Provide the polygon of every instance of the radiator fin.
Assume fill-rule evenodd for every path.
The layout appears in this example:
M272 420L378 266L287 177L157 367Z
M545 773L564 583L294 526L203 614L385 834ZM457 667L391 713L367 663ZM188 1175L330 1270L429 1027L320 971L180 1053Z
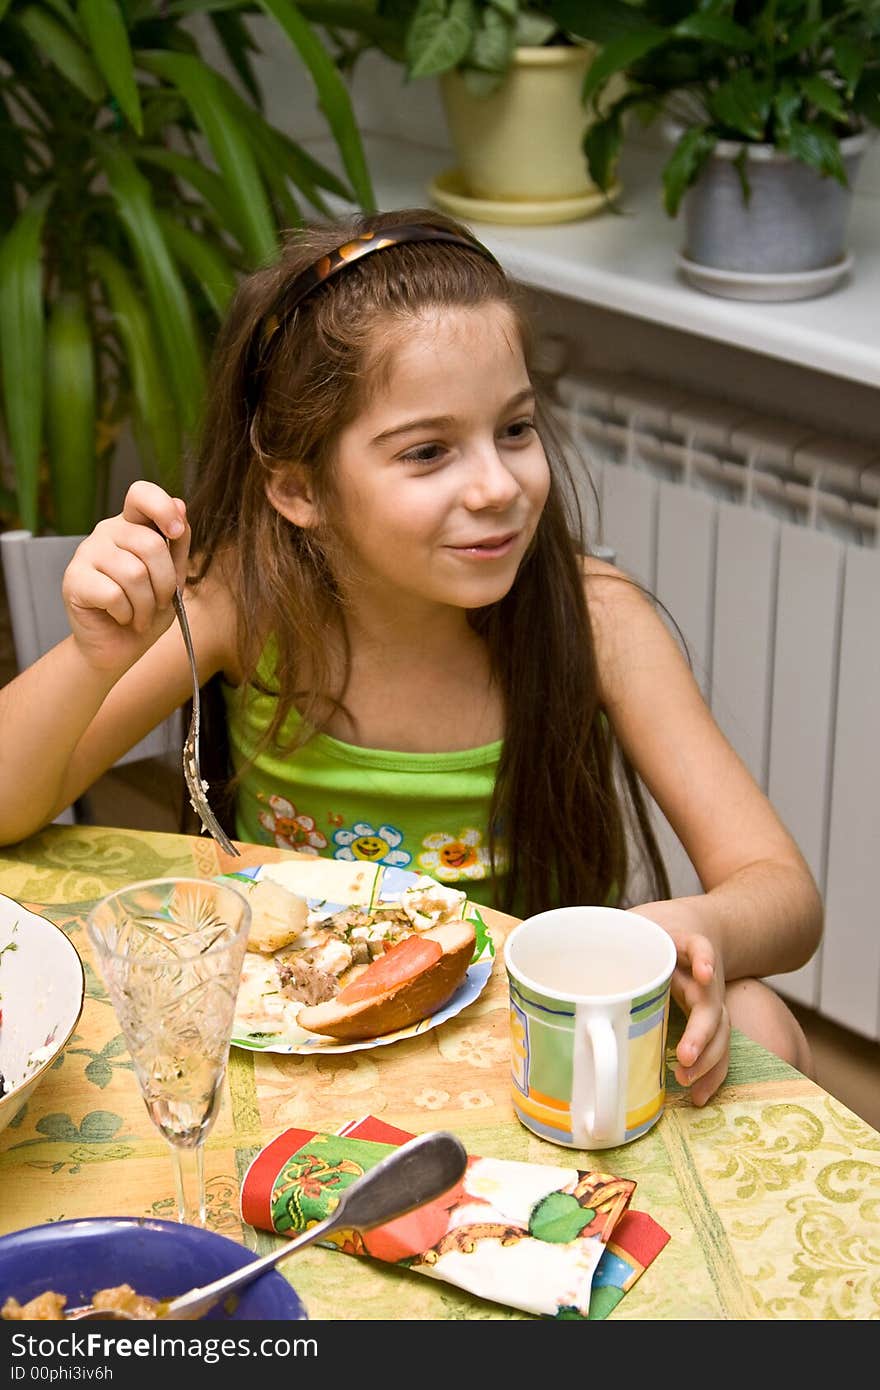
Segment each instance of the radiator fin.
M660 598L685 636L697 680L718 724L771 800L809 863L825 899L826 923L822 947L807 967L771 980L783 994L868 1037L880 1040L880 934L877 905L880 876L880 620L880 452L854 441L830 438L792 420L777 420L628 375L596 374L588 380L560 379L556 412L573 459L587 461L599 497L599 513L582 477L579 490L591 544L614 552L619 565ZM684 849L655 807L658 832L676 896L700 890Z

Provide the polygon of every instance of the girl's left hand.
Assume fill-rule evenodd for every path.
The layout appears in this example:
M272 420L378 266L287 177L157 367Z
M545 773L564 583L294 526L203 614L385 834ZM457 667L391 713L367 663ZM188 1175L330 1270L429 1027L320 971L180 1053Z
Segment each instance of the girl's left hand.
M730 1025L725 999L726 989L723 965L719 952L710 939L699 930L701 924L692 906L685 899L648 903L632 910L656 922L671 936L677 949L678 963L672 978L672 995L687 1017L687 1024L676 1049L677 1063L674 1074L679 1084L689 1088L693 1105L702 1106L712 1097L726 1077L729 1063Z

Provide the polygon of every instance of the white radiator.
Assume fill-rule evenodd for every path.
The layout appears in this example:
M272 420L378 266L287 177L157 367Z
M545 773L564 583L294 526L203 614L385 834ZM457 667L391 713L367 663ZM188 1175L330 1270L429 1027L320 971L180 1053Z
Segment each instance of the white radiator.
M586 460L599 497L599 516L588 488L580 493L591 540L616 552L617 562L663 600L687 640L697 678L717 721L777 809L809 863L825 899L826 925L823 946L806 968L772 979L779 991L867 1038L880 1039L880 454L849 441L816 435L814 430L626 376L596 375L585 381L558 380L558 418L577 458ZM675 895L699 891L697 875L664 821L658 827Z

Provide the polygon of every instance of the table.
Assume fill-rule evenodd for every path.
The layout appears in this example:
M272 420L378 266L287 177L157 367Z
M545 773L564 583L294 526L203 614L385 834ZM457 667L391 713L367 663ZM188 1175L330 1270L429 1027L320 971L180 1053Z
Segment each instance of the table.
M589 1158L540 1141L515 1121L509 1097L506 982L499 957L487 988L473 1005L438 1029L384 1048L324 1057L280 1056L233 1049L220 1113L206 1145L210 1226L262 1253L278 1240L242 1224L237 1203L243 1173L262 1146L288 1126L332 1130L369 1112L410 1131L450 1127L474 1153L535 1162L600 1168L638 1181L632 1207L647 1211L671 1234L670 1242L612 1314L615 1319L860 1319L880 1316L880 1134L815 1084L743 1036L734 1034L728 1082L706 1108L695 1109L670 1075L668 1105L660 1122L636 1143ZM173 1174L167 1147L147 1118L85 931L85 915L95 898L128 881L168 875L210 876L233 867L290 857L283 850L243 845L243 860L228 860L212 841L176 835L84 826L53 826L17 846L0 851L0 891L61 925L85 960L86 998L83 1014L59 1066L44 1077L24 1113L0 1135L0 1232L86 1214L174 1217ZM358 1319L514 1319L528 1316L472 1297L458 1289L396 1269L313 1246L294 1258L288 1272L313 1318L351 1318L355 1292ZM484 911L498 949L515 919Z

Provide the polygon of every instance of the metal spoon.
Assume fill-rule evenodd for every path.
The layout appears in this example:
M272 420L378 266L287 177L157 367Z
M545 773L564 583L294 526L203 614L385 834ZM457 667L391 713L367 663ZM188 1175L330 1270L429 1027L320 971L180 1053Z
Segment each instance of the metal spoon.
M200 1318L224 1298L275 1267L294 1253L337 1229L369 1230L424 1205L446 1192L460 1180L468 1163L466 1151L457 1137L446 1131L436 1131L413 1138L388 1155L341 1194L337 1206L328 1217L275 1251L207 1285L196 1288L164 1303L159 1316L163 1319L195 1320ZM69 1320L135 1320L133 1315L119 1310L99 1310L90 1307L67 1314Z

